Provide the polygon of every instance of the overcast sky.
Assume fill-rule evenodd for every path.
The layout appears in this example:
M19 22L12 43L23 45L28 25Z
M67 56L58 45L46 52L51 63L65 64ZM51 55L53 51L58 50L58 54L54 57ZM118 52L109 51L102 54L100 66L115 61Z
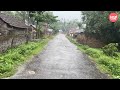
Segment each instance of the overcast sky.
M53 11L53 14L59 17L57 18L61 20L63 19L67 20L71 20L78 19L80 22L81 18L81 12L79 11Z

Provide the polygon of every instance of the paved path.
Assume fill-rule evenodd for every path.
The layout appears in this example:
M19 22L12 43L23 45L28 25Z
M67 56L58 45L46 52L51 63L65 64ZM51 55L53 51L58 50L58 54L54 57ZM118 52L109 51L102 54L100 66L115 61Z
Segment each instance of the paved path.
M62 34L58 34L55 38L48 43L48 45L44 51L36 56L29 62L22 66L20 70L13 76L12 75L11 79L103 79L101 78L106 79L107 77L107 76L99 72L99 70L97 70L94 64L83 54L78 50L77 51L77 47L73 44Z

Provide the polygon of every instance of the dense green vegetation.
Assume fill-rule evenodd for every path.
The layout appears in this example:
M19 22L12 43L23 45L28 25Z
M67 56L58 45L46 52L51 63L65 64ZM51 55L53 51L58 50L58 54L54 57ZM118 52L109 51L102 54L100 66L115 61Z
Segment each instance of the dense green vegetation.
M118 47L117 49L118 45L117 43L111 43L109 44L104 46L102 49L104 53L105 54L112 57L115 56L117 57L118 56L116 52L118 51Z
M23 63L27 60L32 56L35 55L41 51L42 51L45 46L52 37L48 37L50 38L43 39L39 41L35 42L30 42L27 44L23 44L15 48L14 48L7 50L8 51L2 54L0 54L0 78L7 77L13 75L16 71L18 66Z
M77 45L78 49L79 49L83 52L89 55L91 59L95 62L97 66L101 71L101 72L106 73L112 78L119 78L120 80L120 53L118 52L116 52L117 56L111 56L107 55L103 52L104 50L96 48L92 48L86 45L83 45L76 42L76 40L70 37L68 37L69 40L76 45ZM110 46L112 45L107 45ZM112 51L111 53L113 53ZM108 51L109 53L109 50Z
M82 15L83 15L82 19L83 21L82 23L86 24L86 28L85 31L86 35L97 38L97 39L102 40L100 41L106 43L104 44L114 43L118 43L120 47L120 18L119 16L120 12L118 11L114 11L114 12L118 14L118 21L114 23L111 23L108 18L110 13L113 12L113 11L82 11Z

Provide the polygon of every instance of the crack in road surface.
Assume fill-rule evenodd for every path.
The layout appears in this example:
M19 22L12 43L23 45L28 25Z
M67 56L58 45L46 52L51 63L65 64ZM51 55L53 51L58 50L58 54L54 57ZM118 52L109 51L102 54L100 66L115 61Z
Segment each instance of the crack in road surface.
M77 51L77 46L76 46L69 41L65 36L64 34L58 34L54 39L49 42L47 47L46 48L43 52L39 54L30 61L25 64L22 66L22 70L18 70L18 72L13 76L9 78L11 79L106 79L108 78L107 75L103 74L98 70L93 62L86 57L83 53L78 50Z

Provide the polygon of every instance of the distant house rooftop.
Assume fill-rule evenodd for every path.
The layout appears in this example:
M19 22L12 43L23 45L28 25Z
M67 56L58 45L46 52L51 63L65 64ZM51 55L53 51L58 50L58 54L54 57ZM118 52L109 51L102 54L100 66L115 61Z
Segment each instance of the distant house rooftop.
M85 31L82 29L78 29L74 32L79 33L80 33Z
M72 29L71 28L70 33L80 33L85 31L82 29Z
M5 13L0 13L0 19L4 20L3 21L11 26L19 28L28 28L28 26L21 20L16 17L9 15L3 14Z

